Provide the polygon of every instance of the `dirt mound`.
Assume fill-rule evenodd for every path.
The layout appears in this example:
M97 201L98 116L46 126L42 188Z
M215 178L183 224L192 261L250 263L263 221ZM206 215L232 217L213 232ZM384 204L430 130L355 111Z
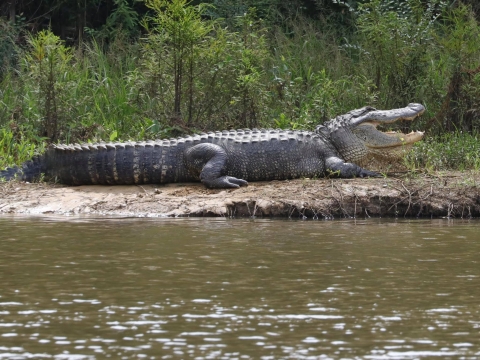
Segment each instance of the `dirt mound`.
M0 213L31 214L60 214L69 215L86 214L145 217L206 216L245 217L251 216L304 218L375 217L478 217L480 213L480 175L476 173L439 173L434 176L418 175L400 178L350 179L302 179L287 181L257 182L236 190L210 190L199 184L182 184L127 186L87 186L69 187L58 185L13 182L0 184Z

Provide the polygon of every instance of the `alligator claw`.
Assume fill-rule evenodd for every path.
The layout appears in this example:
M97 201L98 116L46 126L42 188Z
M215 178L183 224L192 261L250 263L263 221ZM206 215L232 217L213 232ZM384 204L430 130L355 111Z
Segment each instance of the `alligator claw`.
M377 178L382 177L382 175L376 172L367 170L362 168L358 176L362 178L371 177Z
M229 176L225 176L226 180L230 183L232 183L236 185L243 186L247 186L248 184L249 183L245 180Z
M229 176L224 176L211 180L203 179L202 181L207 187L212 188L239 188L240 186L244 186L248 185L248 182L244 180Z

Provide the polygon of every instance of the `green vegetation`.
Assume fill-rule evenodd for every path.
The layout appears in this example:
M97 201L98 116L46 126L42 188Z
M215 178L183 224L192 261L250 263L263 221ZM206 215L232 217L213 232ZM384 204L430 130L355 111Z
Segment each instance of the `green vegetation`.
M49 0L52 21L49 28L33 30L33 21L17 15L19 10L34 11L28 8L0 8L0 37L0 167L21 163L53 142L110 141L167 137L208 130L251 127L312 128L336 115L367 104L386 109L405 106L408 102L422 102L427 108L425 115L413 125L403 124L399 130L410 131L410 126L427 131L427 140L415 146L406 160L408 168L445 169L480 169L478 134L480 127L480 9L475 2L410 0L402 2L384 0L333 2L315 1L316 7L273 0L236 2L228 1L146 0L141 4L127 0L86 0L83 6L69 8L66 18L77 19L75 32L68 36L66 21L60 17L61 1ZM89 22L83 16L94 4L109 3L109 12L97 14Z
M480 171L480 140L479 136L466 133L454 132L456 133L446 133L437 137L429 138L422 142L417 144L412 151L408 153L405 161L409 169L420 169L426 171L435 171L447 169L466 170L471 170Z

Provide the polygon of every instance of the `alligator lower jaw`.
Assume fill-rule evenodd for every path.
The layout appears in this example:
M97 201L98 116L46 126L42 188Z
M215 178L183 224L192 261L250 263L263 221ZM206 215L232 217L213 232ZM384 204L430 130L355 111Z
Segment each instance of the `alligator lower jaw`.
M411 147L415 143L423 139L424 135L424 132L418 131L413 131L408 134L406 134L399 132L390 131L388 132L380 132L383 134L391 138L394 141L389 141L382 144L377 144L375 145L366 143L365 145L369 148L374 149L389 149L407 147L405 146Z
M424 132L418 131L413 131L408 134L399 133L395 132L386 132L386 134L390 136L395 137L401 141L403 145L412 144L419 141L423 139L424 135Z
M404 134L400 132L381 132L384 137L392 138L390 139L394 140L389 143L372 145L373 144L365 144L367 151L365 158L358 162L358 165L381 172L399 170L404 170L403 160L406 154L413 146L417 142L421 140L424 136L424 132L416 131L408 134Z

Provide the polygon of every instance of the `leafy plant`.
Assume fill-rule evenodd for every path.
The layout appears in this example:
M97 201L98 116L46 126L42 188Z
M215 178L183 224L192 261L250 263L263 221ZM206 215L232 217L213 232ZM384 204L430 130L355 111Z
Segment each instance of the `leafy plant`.
M32 83L32 87L36 87L39 94L38 100L42 125L42 129L40 135L46 137L52 142L58 139L60 130L63 124L65 114L62 107L62 99L65 95L64 91L69 91L64 85L68 85L68 79L66 76L69 72L73 55L72 50L63 45L59 37L48 30L38 32L35 36L32 35L28 37L29 50L24 59L24 67Z
M44 148L42 141L44 139L37 138L38 141L34 142L29 139L29 136L25 136L24 132L18 132L16 133L10 129L6 128L0 128L0 155L0 168L2 169L6 167L25 162L30 159L36 154L43 152Z

